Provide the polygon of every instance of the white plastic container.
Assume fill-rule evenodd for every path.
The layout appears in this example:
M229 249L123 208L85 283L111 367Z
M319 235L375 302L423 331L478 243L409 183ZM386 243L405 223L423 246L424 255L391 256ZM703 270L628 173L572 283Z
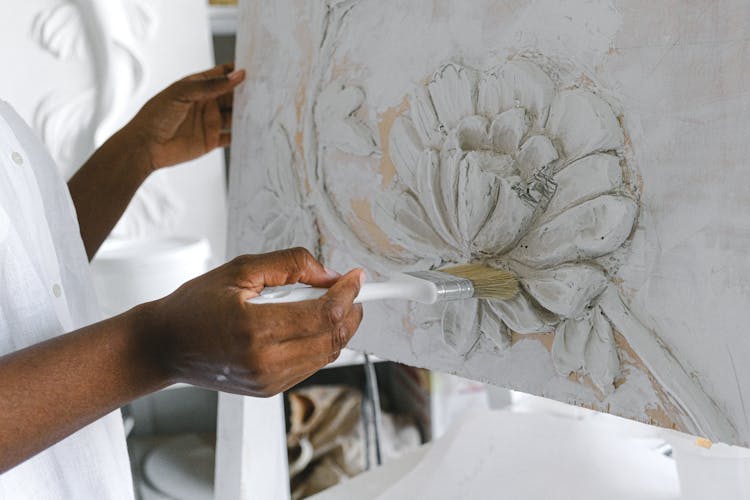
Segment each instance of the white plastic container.
M672 446L678 473L682 500L703 500L710 499L733 500L745 500L750 498L750 449L722 444L714 444L709 448L698 445L695 437L674 434L667 438Z
M211 253L208 241L204 239L172 237L166 237L143 240L109 240L104 243L91 264L94 284L98 299L104 313L108 315L118 314L140 303L157 299L169 294L186 281L206 272Z

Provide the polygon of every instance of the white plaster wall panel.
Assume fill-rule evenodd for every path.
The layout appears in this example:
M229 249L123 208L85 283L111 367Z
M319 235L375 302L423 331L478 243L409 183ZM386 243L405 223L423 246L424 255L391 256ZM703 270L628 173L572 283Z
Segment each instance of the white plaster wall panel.
M387 358L453 373L735 443L749 444L750 432L745 406L750 348L744 336L748 291L748 183L745 73L747 43L741 41L748 7L738 1L659 4L629 0L506 2L414 1L406 8L397 0L369 1L265 2L248 0L242 3L237 58L250 77L236 98L233 176L230 183L232 253L304 245L337 270L364 264L374 277L391 271L479 261L513 270L522 280L523 293L510 302L470 301L430 307L396 302L367 305L363 326L351 345Z
M205 2L198 0L176 2L167 0L62 0L52 1L20 2L2 21L0 59L6 67L15 68L0 83L0 96L13 104L43 139L67 176L71 175L98 145L131 118L148 98L174 81L190 73L209 68L213 63ZM188 165L158 172L145 183L115 230L118 236L141 237L172 234L208 237L217 260L223 258L226 238L225 183L222 154L217 151Z

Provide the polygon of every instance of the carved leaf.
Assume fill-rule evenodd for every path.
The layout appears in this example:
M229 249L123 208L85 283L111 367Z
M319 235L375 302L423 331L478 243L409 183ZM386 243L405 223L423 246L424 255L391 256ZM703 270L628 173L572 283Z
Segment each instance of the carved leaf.
M290 200L294 206L302 206L301 183L295 169L294 155L288 133L284 127L278 123L273 126L269 139L269 146L265 151L268 163L267 175L269 190L281 200Z
M317 237L313 215L304 203L303 188L295 168L295 158L286 130L279 124L274 124L266 139L265 156L267 182L262 191L252 199L250 210L251 220L258 234L263 234L263 250L267 251L299 246L314 251L317 245Z
M34 18L32 26L32 36L42 47L61 60L67 60L76 58L81 59L86 58L86 33L82 17L78 7L73 1L63 1L41 12Z
M316 119L320 140L323 145L334 147L344 152L361 156L367 156L379 152L372 130L354 115L360 108L364 101L364 91L358 87L345 85L339 82L334 82L324 89L320 94L316 103Z
M624 138L622 130L613 111L607 103L599 97L590 92L580 89L561 91L555 98L551 106L546 128L559 142L568 161L575 160L591 153L615 149L623 145Z

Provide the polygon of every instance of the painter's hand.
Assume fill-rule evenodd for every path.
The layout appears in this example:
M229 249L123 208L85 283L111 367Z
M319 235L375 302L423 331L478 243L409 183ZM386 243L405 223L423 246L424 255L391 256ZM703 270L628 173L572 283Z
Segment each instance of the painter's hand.
M150 157L151 170L173 165L194 159L218 147L228 146L231 141L231 131L233 90L245 77L244 70L234 71L234 64L224 64L207 71L189 76L176 82L149 100L125 128L146 148Z
M270 396L295 385L338 357L339 353L356 331L362 316L362 305L352 303L359 291L365 273L355 270L342 277L326 269L305 250L298 248L265 254L242 256L204 275L186 283L172 294L151 304L155 350L160 353L159 363L169 371L170 379L224 391L256 396ZM245 301L258 295L264 286L277 286L298 282L331 289L318 300L281 304L251 304Z

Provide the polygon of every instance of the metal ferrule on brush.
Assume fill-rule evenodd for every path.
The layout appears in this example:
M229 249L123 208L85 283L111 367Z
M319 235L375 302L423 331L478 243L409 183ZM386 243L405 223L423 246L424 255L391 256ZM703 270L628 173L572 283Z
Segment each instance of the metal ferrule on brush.
M473 297L475 292L473 284L471 280L458 277L438 271L417 271L404 273L414 277L432 282L436 286L437 292L437 301L445 301L465 299Z

